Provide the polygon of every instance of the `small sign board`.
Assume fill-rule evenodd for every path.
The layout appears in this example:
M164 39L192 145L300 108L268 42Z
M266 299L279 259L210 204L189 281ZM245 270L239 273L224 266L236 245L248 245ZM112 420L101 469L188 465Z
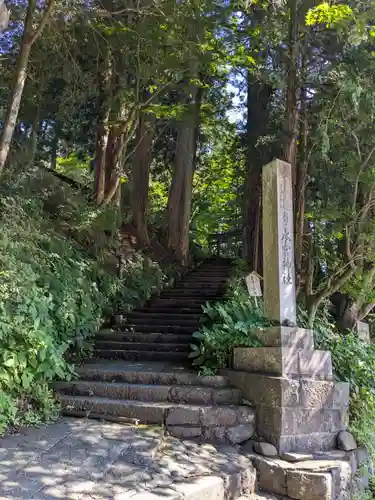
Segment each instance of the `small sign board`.
M357 324L357 329L358 337L363 341L367 343L370 343L370 339L369 324L364 322L358 321Z
M251 272L246 278L246 282L248 290L250 296L257 297L263 296L262 295L262 293L260 281L262 279L260 275L255 271Z

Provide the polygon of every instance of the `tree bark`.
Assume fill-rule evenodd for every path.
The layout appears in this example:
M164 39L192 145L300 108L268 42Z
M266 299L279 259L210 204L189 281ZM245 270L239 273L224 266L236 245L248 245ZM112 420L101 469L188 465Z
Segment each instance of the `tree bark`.
M349 266L337 277L333 279L330 279L325 287L320 293L311 295L312 296L307 297L308 313L308 324L311 329L314 323L316 314L319 307L322 303L341 288L355 273L355 269Z
M96 202L99 206L104 201L106 184L106 165L107 151L110 132L109 120L111 109L112 85L112 70L111 55L107 47L104 59L102 70L99 75L99 115L94 164L95 172L95 196Z
M296 292L298 296L302 286L302 272L303 250L305 220L305 194L307 181L308 165L308 115L307 90L305 83L301 90L301 114L300 137L300 146L299 163L296 167L295 214L295 258L296 280ZM306 60L304 51L302 66L304 70L306 66ZM305 41L309 40L305 35Z
M0 139L0 175L3 171L9 154L12 139L19 111L24 88L27 76L27 69L30 52L33 44L42 32L52 11L54 0L49 0L37 30L33 31L33 17L36 7L36 0L29 0L27 10L20 50L16 65L14 81L4 121L4 127Z
M0 33L5 30L8 26L9 20L9 12L5 5L4 0L0 0Z
M131 198L133 223L137 232L137 242L140 248L146 248L149 244L149 238L147 224L148 196L149 188L149 178L153 140L153 133L152 124L147 121L146 115L141 115L136 134L136 148L132 168L132 187Z
M297 143L298 107L298 79L299 43L299 15L298 0L288 0L290 16L289 33L289 61L287 69L287 84L286 107L284 129L285 134L282 153L282 159L291 164L294 183L296 179L295 167Z
M271 152L257 143L260 137L266 134L269 116L269 105L272 94L272 87L254 80L252 75L249 71L248 78L247 121L247 171L244 188L244 209L245 231L245 256L251 267L251 270L255 270L261 274L262 270L262 242L261 219L261 180L262 166L271 160Z
M174 168L171 187L168 199L168 247L173 253L177 261L184 266L188 265L189 251L189 233L193 177L197 140L197 129L199 121L200 100L201 92L198 92L198 88L194 86L190 91L191 101L189 106L190 114L180 121L178 128L176 146Z

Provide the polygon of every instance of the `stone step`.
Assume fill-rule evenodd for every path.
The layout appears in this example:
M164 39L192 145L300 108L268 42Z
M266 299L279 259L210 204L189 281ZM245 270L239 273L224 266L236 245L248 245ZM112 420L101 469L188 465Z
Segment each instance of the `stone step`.
M137 313L142 313L144 312L148 314L159 313L170 314L168 313L175 314L193 314L202 317L203 313L202 306L191 307L175 306L172 305L168 306L162 306L155 304L151 304L148 308L136 309L132 312Z
M318 500L349 499L351 481L354 474L349 463L344 460L309 460L292 464L278 458L267 458L254 453L250 454L245 453L245 455L253 464L257 470L257 476L258 488L264 492L276 495L287 500L291 499Z
M177 437L200 437L209 441L216 440L236 442L244 441L253 435L253 426L255 417L254 410L247 406L217 405L190 405L168 402L146 402L135 400L125 400L97 397L75 396L59 394L59 398L63 413L67 415L73 415L79 412L84 412L89 417L91 412L101 416L105 419L107 415L137 420L143 424L158 424L165 425L168 432Z
M126 350L100 349L95 349L94 354L95 358L104 359L119 359L129 361L163 361L186 362L188 361L188 352L160 351L148 351Z
M220 294L216 293L208 292L200 290L197 292L181 289L173 289L164 291L160 294L160 298L164 299L168 299L183 300L187 302L195 299L198 297L205 302L211 300L217 299Z
M143 323L149 321L154 324L174 324L177 322L183 324L197 324L202 316L202 314L188 313L177 313L171 312L165 313L157 311L159 310L151 311L146 309L141 312L133 312L127 316L129 323Z
M189 352L191 351L189 343L175 344L177 343L156 343L148 342L142 343L138 342L129 342L109 341L95 340L95 349L103 350L107 350L111 349L117 351L127 350L148 351L160 351L165 352L169 351L176 352Z
M176 284L184 283L189 284L197 283L198 282L203 285L215 285L215 286L226 283L227 279L227 278L223 276L217 277L210 277L195 275L191 275L185 279L181 281L176 282Z
M105 341L129 342L146 343L170 343L179 344L190 343L192 340L191 334L174 334L152 333L143 333L121 332L114 330L100 330L96 335L96 340Z
M227 377L221 375L209 376L200 376L186 369L179 368L179 371L160 371L160 366L156 364L154 367L149 363L144 366L138 364L125 366L113 367L110 363L103 365L87 364L76 368L77 373L84 379L88 380L108 382L120 382L136 384L157 384L166 385L203 386L220 388L229 386L229 382Z
M227 404L231 405L240 403L241 399L241 391L234 388L215 388L204 386L184 386L144 384L112 383L87 381L75 381L71 382L61 382L54 384L54 388L61 394L68 394L76 396L95 396L113 399L132 400L137 400L145 402L169 402L185 404Z
M188 308L197 309L202 312L202 307L207 301L204 299L200 300L196 297L189 301L184 299L166 298L156 298L150 303L150 307L156 307L161 306L159 307L178 308Z
M193 333L199 329L199 322L195 325L172 325L152 324L154 325L146 324L123 324L118 330L124 332L151 333L169 333L178 334L185 333L189 334Z
M216 283L207 283L209 282L202 283L196 280L192 280L191 282L180 282L175 284L175 289L179 289L181 288L185 289L208 290L215 292L216 292L221 289L224 284L225 284L225 280L220 281L222 282Z

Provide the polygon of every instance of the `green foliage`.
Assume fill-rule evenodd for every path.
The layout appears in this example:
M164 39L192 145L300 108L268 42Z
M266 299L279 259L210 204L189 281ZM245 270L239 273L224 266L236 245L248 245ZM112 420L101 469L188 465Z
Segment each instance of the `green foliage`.
M253 328L259 328L269 325L264 317L261 306L257 305L252 298L250 298L242 280L234 279L231 284L226 299L216 303L208 304L204 307L205 323L200 330L192 335L197 342L191 344L192 350L190 356L193 360L193 365L199 367L205 373L215 372L219 369L231 366L231 355L234 347L252 347L261 346L260 342L252 332Z
M359 443L365 445L375 460L375 345L362 342L355 333L340 334L331 320L327 309L322 308L319 312L314 325L315 343L315 348L331 351L334 373L336 380L350 383L350 426ZM300 308L298 324L307 328L307 313Z
M92 159L85 154L83 158L75 152L76 153L72 153L65 157L61 157L57 158L56 165L56 170L66 175L83 184L87 184L92 182L93 176L91 172L90 165Z
M353 17L353 12L350 6L343 4L336 5L334 4L329 4L328 2L324 2L319 5L309 10L306 16L306 26L312 26L318 24L325 24L327 28L331 27L335 24L343 21Z
M127 260L121 279L117 277L115 258L108 252L94 259L73 239L58 231L60 227L43 210L43 198L27 197L20 188L18 195L14 189L4 188L0 200L0 297L0 431L10 425L30 424L53 417L56 409L47 383L57 378L69 380L74 374L73 368L66 359L66 354L89 349L86 342L97 330L104 316L116 311L127 312L137 304L144 301L169 278L158 265L136 253Z

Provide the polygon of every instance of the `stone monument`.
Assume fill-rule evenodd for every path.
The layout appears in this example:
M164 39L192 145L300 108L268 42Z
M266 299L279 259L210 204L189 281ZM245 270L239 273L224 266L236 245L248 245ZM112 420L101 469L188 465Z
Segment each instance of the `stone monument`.
M310 452L335 448L337 434L348 426L348 407L349 387L347 383L333 383L331 356L329 352L315 350L313 331L296 327L296 305L294 259L293 210L291 166L278 159L263 167L263 228L264 296L265 314L276 326L256 330L256 335L264 346L257 348L235 348L233 355L233 369L229 373L230 381L242 390L245 397L255 406L257 431L260 436L275 445L279 452L299 451Z

